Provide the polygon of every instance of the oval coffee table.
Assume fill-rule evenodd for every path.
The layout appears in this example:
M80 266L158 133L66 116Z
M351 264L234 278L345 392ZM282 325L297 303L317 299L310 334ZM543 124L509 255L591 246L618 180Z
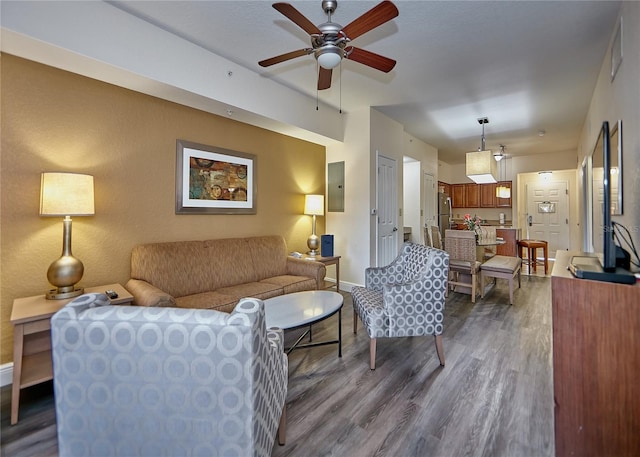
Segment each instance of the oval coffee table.
M343 304L343 296L337 292L313 290L287 294L264 300L266 328L276 327L286 330L309 327L286 352L288 354L295 349L319 346L331 344L338 344L338 356L342 357L341 344L341 311ZM336 340L299 344L308 334L311 341L311 326L330 317L338 312L338 339Z

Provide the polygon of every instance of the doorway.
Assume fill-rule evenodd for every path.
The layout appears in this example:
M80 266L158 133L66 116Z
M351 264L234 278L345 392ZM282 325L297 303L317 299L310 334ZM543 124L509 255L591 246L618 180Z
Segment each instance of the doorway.
M378 153L377 158L377 181L376 185L377 193L377 242L376 265L381 266L388 265L398 255L398 190L397 165L395 160L382 155Z

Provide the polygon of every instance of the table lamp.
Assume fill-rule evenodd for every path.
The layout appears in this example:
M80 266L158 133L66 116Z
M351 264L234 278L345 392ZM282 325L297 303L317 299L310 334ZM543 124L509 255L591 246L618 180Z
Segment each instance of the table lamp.
M81 261L72 255L71 248L72 221L71 216L89 216L94 214L94 189L93 176L84 174L49 172L41 174L40 216L64 216L63 223L63 246L62 255L49 266L47 273L48 281L57 288L49 290L46 295L46 299L66 299L75 297L84 293L84 289L74 287L83 277L84 267Z
M316 216L324 216L324 195L305 195L305 200L304 215L312 215L312 234L308 237L307 244L310 250L309 255L314 256L318 254L318 249L320 246L319 238L316 234Z

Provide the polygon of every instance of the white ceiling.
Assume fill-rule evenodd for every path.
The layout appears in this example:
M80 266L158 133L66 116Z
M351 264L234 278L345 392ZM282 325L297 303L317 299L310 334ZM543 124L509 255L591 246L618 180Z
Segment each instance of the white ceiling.
M509 156L572 150L576 148L599 72L613 31L620 6L620 1L396 1L399 17L354 40L354 45L397 60L397 66L387 75L352 61L343 61L342 71L334 70L332 88L318 93L319 99L346 112L370 105L404 125L408 133L438 148L441 160L452 164L464 162L464 153L479 148L482 129L476 118L487 116L490 121L485 130L487 148L497 151L503 143ZM260 60L310 46L308 34L271 7L272 1L237 1L113 1L109 3L259 74L312 97L316 96L316 63L312 55L265 68L256 64ZM368 1L340 1L331 21L346 25L379 3ZM327 21L319 0L289 2L315 24ZM546 130L544 138L537 135L540 130Z

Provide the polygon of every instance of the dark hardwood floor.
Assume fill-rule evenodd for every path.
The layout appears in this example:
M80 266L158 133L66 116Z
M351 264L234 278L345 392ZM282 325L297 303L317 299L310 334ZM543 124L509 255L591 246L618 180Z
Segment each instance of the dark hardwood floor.
M336 345L294 351L289 358L288 415L287 442L285 446L274 445L273 456L391 456L480 456L554 456L550 278L537 276L522 276L522 289L515 291L515 305L510 307L507 282L502 281L473 306L468 295L451 293L446 302L444 341L446 367L439 366L433 337L382 339L378 341L377 369L369 370L369 338L360 323L357 336L352 333L353 313L350 294L346 293L343 311L343 358L338 358ZM1 450L4 457L57 456L54 406L51 382L23 390L19 424L9 426L10 385L1 389ZM337 321L335 316L314 327L314 340L335 338ZM287 341L296 336L287 334Z

